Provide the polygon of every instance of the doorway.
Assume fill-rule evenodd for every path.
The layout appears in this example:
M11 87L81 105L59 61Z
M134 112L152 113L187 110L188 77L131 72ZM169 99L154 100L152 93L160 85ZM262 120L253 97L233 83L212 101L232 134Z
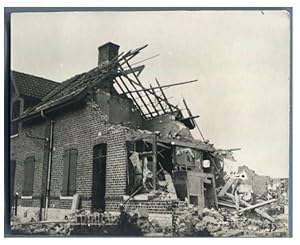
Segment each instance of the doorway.
M94 146L93 151L93 180L92 201L92 207L94 211L98 211L100 212L105 210L105 194L106 172L106 163L107 145L105 144L99 144Z

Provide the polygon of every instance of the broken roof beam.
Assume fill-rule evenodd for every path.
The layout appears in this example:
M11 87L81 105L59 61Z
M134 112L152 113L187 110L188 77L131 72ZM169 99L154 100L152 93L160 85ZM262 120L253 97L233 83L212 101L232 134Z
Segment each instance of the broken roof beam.
M126 62L123 60L127 58L127 61L131 60L133 58L138 54L139 54L141 50L142 50L148 46L148 44L147 44L143 46L135 49L136 50L131 51L133 50L130 50L119 59L119 66L121 66L125 64Z
M122 69L119 73L122 75L125 75L138 72L138 76L137 74L138 77L144 69L145 67L144 65L140 65L142 66L135 67L131 69L123 70L122 72Z
M265 212L259 209L260 208L255 208L254 211L259 214L263 217L271 221L272 222L273 222L276 220L273 218ZM251 207L252 205L245 201L240 198L239 197L239 202L245 206L247 207ZM226 196L232 199L233 201L235 198L235 196L227 192L226 191L225 196Z
M141 89L133 92L142 92L146 91L151 90L154 92L155 89L159 89L161 90L163 88L167 88L180 85L191 83L198 81L199 80L190 80L192 81L178 82L180 83L169 84L161 86L154 87ZM127 72L126 74L130 73L131 72Z
M195 124L201 136L203 141L205 141L204 135L203 134L198 125L196 121L195 120Z
M192 115L192 114L183 96L183 102L188 113L189 117L193 116Z
M166 112L165 108L163 106L158 98L158 97L154 91L154 90L151 84L150 85L150 89L152 90L153 94L161 108L164 113Z
M136 101L133 95L131 93L129 94L131 98L135 105L141 113L144 118L145 116L145 114L139 105ZM122 78L120 76L120 80L125 88L128 90L129 90L126 84ZM123 90L124 92L124 90L120 85L117 79L115 79L117 85L120 87L121 91Z
M176 111L180 111L180 110L177 106L173 105L172 104L168 102L167 98L165 99L158 96L157 95L157 99L160 100L160 101L165 103L169 108L173 108L175 112Z
M144 90L143 92L144 92L147 98L150 102L155 111L156 112L157 112L156 108L153 103L153 102L150 98L147 91ZM134 74L133 75L140 86L143 87L143 86L138 77L135 73L134 71L133 73L130 74ZM127 65L129 68L129 70L133 70L131 66L127 60L125 58L125 61ZM135 87L136 91L139 91L136 89Z
M172 104L168 102L168 97L166 101L164 98L162 98L159 96L153 91L149 90L149 94L154 96L158 102L163 102L169 107L171 106L175 111L179 111L180 110L177 106L173 105ZM129 91L134 94L137 92L133 91ZM143 97L145 97L145 95L140 96ZM164 109L166 110L165 107ZM132 81L133 83L133 80Z
M166 100L165 99L158 96L157 97L160 101L165 103L169 106L170 106L176 111L180 111L180 109L178 107L171 104ZM137 85L143 87L141 88L146 89L142 86L143 85L136 82L126 75L124 77L128 80L129 80L133 83ZM155 96L155 92L152 92L150 89L149 93ZM131 92L133 92L132 90Z
M161 92L164 99L165 100L167 101L167 98L164 92L163 93L163 89L162 89L160 84L159 83L158 79L156 77L155 79L157 84ZM169 108L171 112L172 114L173 112L172 105L171 107L169 104Z
M146 96L150 102L151 105L156 113L159 114L157 109L152 100L148 94L147 90L146 92L143 92L147 95Z
M158 96L157 98L161 101L165 103L170 107L171 107L176 111L180 111L180 109L176 106L173 105L168 102L168 100L165 100L165 99ZM145 89L142 84L135 81L131 79L128 75L124 75L125 78L130 81L134 84L136 84L136 85L141 87L141 88ZM155 95L155 92L154 92L150 90L149 93L153 95ZM120 69L123 70L124 70L120 64L119 65Z
M144 106L150 115L152 116L152 113L148 106L148 105L143 98L140 93L137 93L138 96ZM136 86L132 82L130 79L129 81L134 89L137 90Z
M137 93L137 94L141 101L144 105L146 109L150 115L152 114L150 110L144 100L141 96L140 93ZM128 77L128 74L124 74L126 73L123 74L125 78L129 81L131 85L135 90L136 92L137 90L135 83L134 84L133 80ZM124 71L124 70L122 66L120 66L121 71L125 72ZM127 88L129 87L125 88L129 91L131 91ZM124 80L121 77L120 75L120 79ZM133 73L135 76L136 77L135 73ZM139 84L136 85L140 86ZM131 69L131 67L128 68ZM126 63L126 58L125 61Z
M277 201L277 199L272 199L267 201L259 203L258 203L254 205L249 206L238 211L238 213L240 213L256 208L263 206L264 206L273 202Z
M196 125L196 123L194 119L198 117L194 117L191 112L184 98L183 97L183 102L187 111L188 114L188 118L182 120L186 120L184 121L183 121L185 125L191 129L194 129Z
M132 64L133 65L135 65L149 60L155 58L159 56L161 54L157 54L157 55L152 56L148 58L138 61Z
M145 114L139 105L136 101L132 94L130 94L130 96L136 108L141 114L144 118L145 116ZM124 90L117 80L115 78L115 82L121 90L121 91L125 91Z
M130 91L130 93L132 93L134 95L138 94L134 91ZM147 96L145 95L141 95L142 98L145 98ZM148 94L155 97L155 98L157 97L153 94ZM158 103L159 102L154 102L154 105L155 103L157 107ZM171 96L166 99L174 98L173 97L173 96ZM137 97L134 99L139 100L139 98ZM126 94L126 93L127 92L123 93ZM122 93L121 95L123 95Z
M184 121L185 120L198 118L201 116L197 115L195 116L191 116L186 118L178 119L178 121Z

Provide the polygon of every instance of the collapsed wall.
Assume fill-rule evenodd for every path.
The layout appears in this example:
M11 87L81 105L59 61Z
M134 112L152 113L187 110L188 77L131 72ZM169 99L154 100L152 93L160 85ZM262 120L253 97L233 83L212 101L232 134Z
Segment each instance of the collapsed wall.
M256 172L248 167L244 165L239 167L239 172L245 172L247 175L247 179L243 182L246 184L247 184L251 185L254 193L256 195L259 197L263 195L268 192L268 187L271 183L271 178L268 176L264 176L256 174Z

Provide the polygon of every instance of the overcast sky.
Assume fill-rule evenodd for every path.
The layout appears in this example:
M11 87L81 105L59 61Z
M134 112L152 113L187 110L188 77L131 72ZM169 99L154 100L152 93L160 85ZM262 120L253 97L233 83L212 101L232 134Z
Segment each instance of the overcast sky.
M275 177L288 177L288 124L289 92L289 14L284 11L194 11L160 12L151 12L32 13L13 14L11 27L12 69L61 82L74 75L89 70L97 65L97 47L106 42L111 41L121 46L120 51L126 51L146 44L150 45L132 62L141 60L160 53L157 58L145 62L146 68L141 75L142 82L147 85L154 82L156 76L162 84L198 79L199 82L178 87L166 89L166 93L174 104L182 105L182 95L186 99L193 113L201 116L197 121L205 137L218 148L243 148L235 154L239 163L247 165L258 173ZM194 129L195 137L200 138L199 133Z

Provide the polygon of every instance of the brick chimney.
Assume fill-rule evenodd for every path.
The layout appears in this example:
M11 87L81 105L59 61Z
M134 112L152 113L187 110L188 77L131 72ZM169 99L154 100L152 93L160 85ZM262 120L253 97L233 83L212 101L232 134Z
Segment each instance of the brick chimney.
M108 42L108 43L101 45L103 46L98 47L98 66L102 66L106 64L111 60L118 55L119 49L120 46L111 42Z

